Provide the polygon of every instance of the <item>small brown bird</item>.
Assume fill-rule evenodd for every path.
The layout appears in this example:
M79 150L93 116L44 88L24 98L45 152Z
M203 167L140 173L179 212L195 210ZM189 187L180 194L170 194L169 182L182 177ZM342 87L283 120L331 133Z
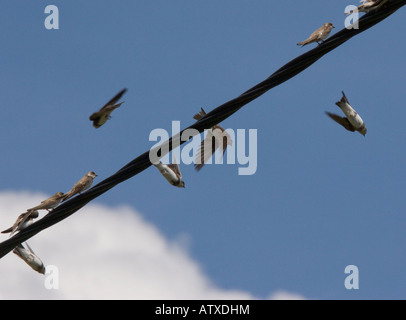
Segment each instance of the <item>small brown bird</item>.
M41 202L41 204L35 207L29 209L26 211L43 210L47 210L49 213L50 209L53 209L58 206L61 201L62 201L62 197L64 196L64 193L60 192L58 192L49 198Z
M325 23L322 27L318 29L314 32L311 35L307 40L300 42L296 45L299 45L304 46L311 43L316 42L319 44L323 42L329 35L334 27L332 23Z
M345 113L346 117L342 117L332 113L326 112L329 117L341 125L349 131L353 132L357 131L364 136L366 135L367 131L365 124L363 120L357 112L353 109L348 100L344 92L342 92L343 96L342 99L335 104Z
M124 94L127 90L128 89L123 89L113 98L97 112L93 113L89 118L89 120L93 121L93 127L98 128L105 124L107 120L111 118L110 114L117 108L121 106L124 102L117 104L116 103Z
M37 211L27 211L19 216L13 226L1 232L2 234L10 233L10 237L16 232L22 230L32 224L34 219L38 218L39 216L39 212Z
M196 157L195 160L195 169L198 171L203 167L219 147L223 154L224 154L228 145L232 145L232 140L229 134L225 130L225 129L218 125L215 125L207 131L206 138L202 142ZM206 114L202 107L200 112L194 115L193 119L198 120L203 118Z
M89 172L74 185L70 191L65 194L62 198L62 201L65 201L73 196L86 190L91 186L95 177L97 177L97 174L91 171L92 172Z

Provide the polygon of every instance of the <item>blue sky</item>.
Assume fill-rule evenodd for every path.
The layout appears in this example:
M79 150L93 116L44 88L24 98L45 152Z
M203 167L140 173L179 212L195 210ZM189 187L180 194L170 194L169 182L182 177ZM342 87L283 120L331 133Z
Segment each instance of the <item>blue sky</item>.
M216 286L225 290L241 290L259 298L267 298L272 292L283 290L310 299L406 299L405 216L405 125L406 110L403 101L405 58L405 10L401 9L386 20L342 45L302 73L249 104L221 124L225 129L258 129L258 170L253 176L238 176L238 165L210 165L197 173L192 166L180 165L187 188L174 188L152 167L96 199L93 204L114 208L124 205L131 208L168 241L181 241L188 256ZM0 195L51 195L58 191L67 192L78 179L91 170L98 174L96 182L106 178L156 143L148 140L151 131L157 128L171 130L172 120L180 121L183 128L193 123L193 116L201 107L210 110L237 96L263 80L283 65L315 45L300 48L297 44L326 22L333 22L336 32L344 27L344 10L348 1L206 1L86 1L79 2L52 1L59 9L60 30L47 30L44 26L46 1L2 2L0 23L2 48L0 82L3 93L0 123L0 145L4 153L0 160ZM329 119L323 112L341 112L335 104L341 97L342 89L365 121L368 131L366 137L347 131ZM94 130L88 117L124 87L128 89L122 106L103 127ZM357 265L360 271L360 290L345 290L346 265ZM56 227L62 228L83 218L79 212ZM52 252L41 250L41 259L52 254L58 266L57 241ZM4 228L21 212L7 212ZM36 237L43 242L52 231L46 229ZM109 225L102 220L99 227L108 233ZM8 257L1 267L17 257ZM70 256L78 260L72 247ZM35 237L29 243L35 247ZM109 297L117 297L112 290Z

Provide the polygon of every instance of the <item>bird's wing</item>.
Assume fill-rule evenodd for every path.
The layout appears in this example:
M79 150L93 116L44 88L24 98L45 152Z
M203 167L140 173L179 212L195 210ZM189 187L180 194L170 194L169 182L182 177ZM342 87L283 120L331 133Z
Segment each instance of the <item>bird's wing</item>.
M7 229L2 231L1 233L3 234L10 233L13 231L13 227L11 227Z
M62 198L62 202L63 202L70 198L74 195L79 192L81 188L84 183L83 181L85 177L84 177L74 184L74 185L71 189L71 190L64 194L64 196Z
M182 173L181 175L180 169L178 164L174 163L175 164L168 164L167 166L172 169L175 173L176 174L181 178L182 178Z
M62 198L62 202L66 201L67 200L73 196L74 194L74 193L71 189L69 192L65 193L63 197Z
M230 136L223 128L218 125L214 125L212 129L208 130L206 137L202 142L195 159L195 169L199 171L203 166L215 152L219 147L222 152L222 156L224 154L228 145L232 145L232 140Z
M198 172L210 158L219 146L215 136L213 134L212 130L208 130L207 133L206 137L202 142L195 159L195 168Z
M31 213L31 211L29 211L20 215L19 216L13 225L13 226L1 232L2 233L9 233L13 234L17 229L17 228L21 225L27 220Z
M343 96L341 100L339 101L345 103L350 105L350 104L347 97L346 96L343 90L342 92Z
M202 107L201 110L201 111L193 116L193 117L195 120L199 120L203 118L206 114L206 113Z
M32 253L34 255L36 255L34 251L32 249L28 244L29 243L25 242L25 246L26 246L28 251Z
M93 121L93 125L96 129L97 128L101 127L109 118L110 120L110 115L114 109L115 109L121 106L124 102L123 102L116 104L116 103L123 95L127 90L128 89L123 89L114 97L98 111L93 113L89 118L90 121Z
M122 90L108 102L99 110L102 110L107 107L111 105L115 105L118 100L122 97L127 90L125 87L123 90Z
M25 249L26 250L22 245L23 244L19 244L13 251L13 253L17 255L19 257L24 260L26 258L22 255L22 251L23 253Z
M217 140L222 151L222 154L224 154L228 145L232 145L232 140L230 136L225 129L218 125L215 125L213 128L213 133Z
M354 126L351 124L347 118L339 116L338 115L327 112L325 113L332 119L341 125L346 129L352 132L353 132L356 130Z

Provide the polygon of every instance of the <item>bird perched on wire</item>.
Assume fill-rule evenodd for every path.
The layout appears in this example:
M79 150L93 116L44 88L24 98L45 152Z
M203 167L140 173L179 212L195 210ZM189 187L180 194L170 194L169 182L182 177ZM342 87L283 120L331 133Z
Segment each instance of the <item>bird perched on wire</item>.
M179 165L176 163L176 159L175 158L175 163L171 164L164 164L160 161L158 164L154 164L154 165L160 172L170 184L176 187L183 188L185 188L185 184L183 180L182 179L182 175L180 171Z
M355 11L368 13L369 12L373 10L378 9L385 4L388 0L360 0L361 4ZM346 13L346 15L349 15L354 13L354 11L352 9L351 11Z
M214 126L207 130L207 134L205 139L202 142L195 159L195 169L198 171L207 163L210 158L215 152L219 147L223 154L224 154L228 145L232 145L232 140L229 134L225 130L225 129L218 125L214 125ZM199 120L205 117L206 113L202 107L200 112L194 115L194 120Z
M37 211L28 211L26 212L19 215L19 216L13 225L13 226L1 232L2 234L10 233L10 237L15 233L24 229L33 223L33 220L39 217L39 212Z
M62 201L65 201L73 196L86 190L91 186L95 177L97 177L97 174L91 171L92 172L89 172L75 184L74 185L70 191L65 194L62 198Z
M329 117L341 125L349 131L353 132L357 131L364 136L366 135L367 131L365 124L363 120L359 115L352 107L349 102L344 92L342 92L343 96L339 102L336 102L336 104L344 113L347 117L342 117L332 113L326 112Z
M123 89L98 111L92 114L89 118L89 120L93 121L93 125L95 128L99 128L104 124L105 124L107 120L111 118L111 113L116 109L121 106L124 102L123 102L116 104L118 100L122 97L127 90L128 89Z
M44 274L46 270L44 265L40 258L37 256L27 243L25 243L26 248L21 244L18 245L13 251L14 255L15 254L27 263L31 268L39 273Z
M41 204L35 207L29 209L26 211L45 210L50 211L50 209L53 209L59 205L62 200L64 193L60 192L58 192L54 194L54 195L47 199L41 202Z
M321 27L312 33L311 36L307 39L297 44L298 45L304 46L311 43L316 42L319 44L323 42L329 35L334 27L333 24L328 22L329 23L326 23Z

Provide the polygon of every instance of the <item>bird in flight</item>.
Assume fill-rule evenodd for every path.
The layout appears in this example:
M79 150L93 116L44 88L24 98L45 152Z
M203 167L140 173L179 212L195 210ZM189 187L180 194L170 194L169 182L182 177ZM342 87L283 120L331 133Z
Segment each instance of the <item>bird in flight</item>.
M207 134L205 139L202 142L195 159L195 169L198 171L207 163L210 158L215 152L219 147L223 154L224 154L228 145L232 145L232 140L229 134L225 130L225 129L218 125L214 125L214 126L207 130ZM205 117L206 113L202 107L200 112L194 115L194 120L199 120Z
M339 102L336 102L336 105L345 113L345 118L340 116L329 112L325 112L329 117L341 125L349 131L353 132L357 131L364 136L366 135L367 131L365 124L363 120L357 112L353 109L348 100L344 92L342 92L343 96Z
M93 125L95 128L99 128L104 124L105 124L107 120L111 118L111 113L116 109L121 106L124 102L123 102L116 104L121 98L127 90L126 88L122 90L105 105L98 111L92 114L89 118L89 120L93 121Z

